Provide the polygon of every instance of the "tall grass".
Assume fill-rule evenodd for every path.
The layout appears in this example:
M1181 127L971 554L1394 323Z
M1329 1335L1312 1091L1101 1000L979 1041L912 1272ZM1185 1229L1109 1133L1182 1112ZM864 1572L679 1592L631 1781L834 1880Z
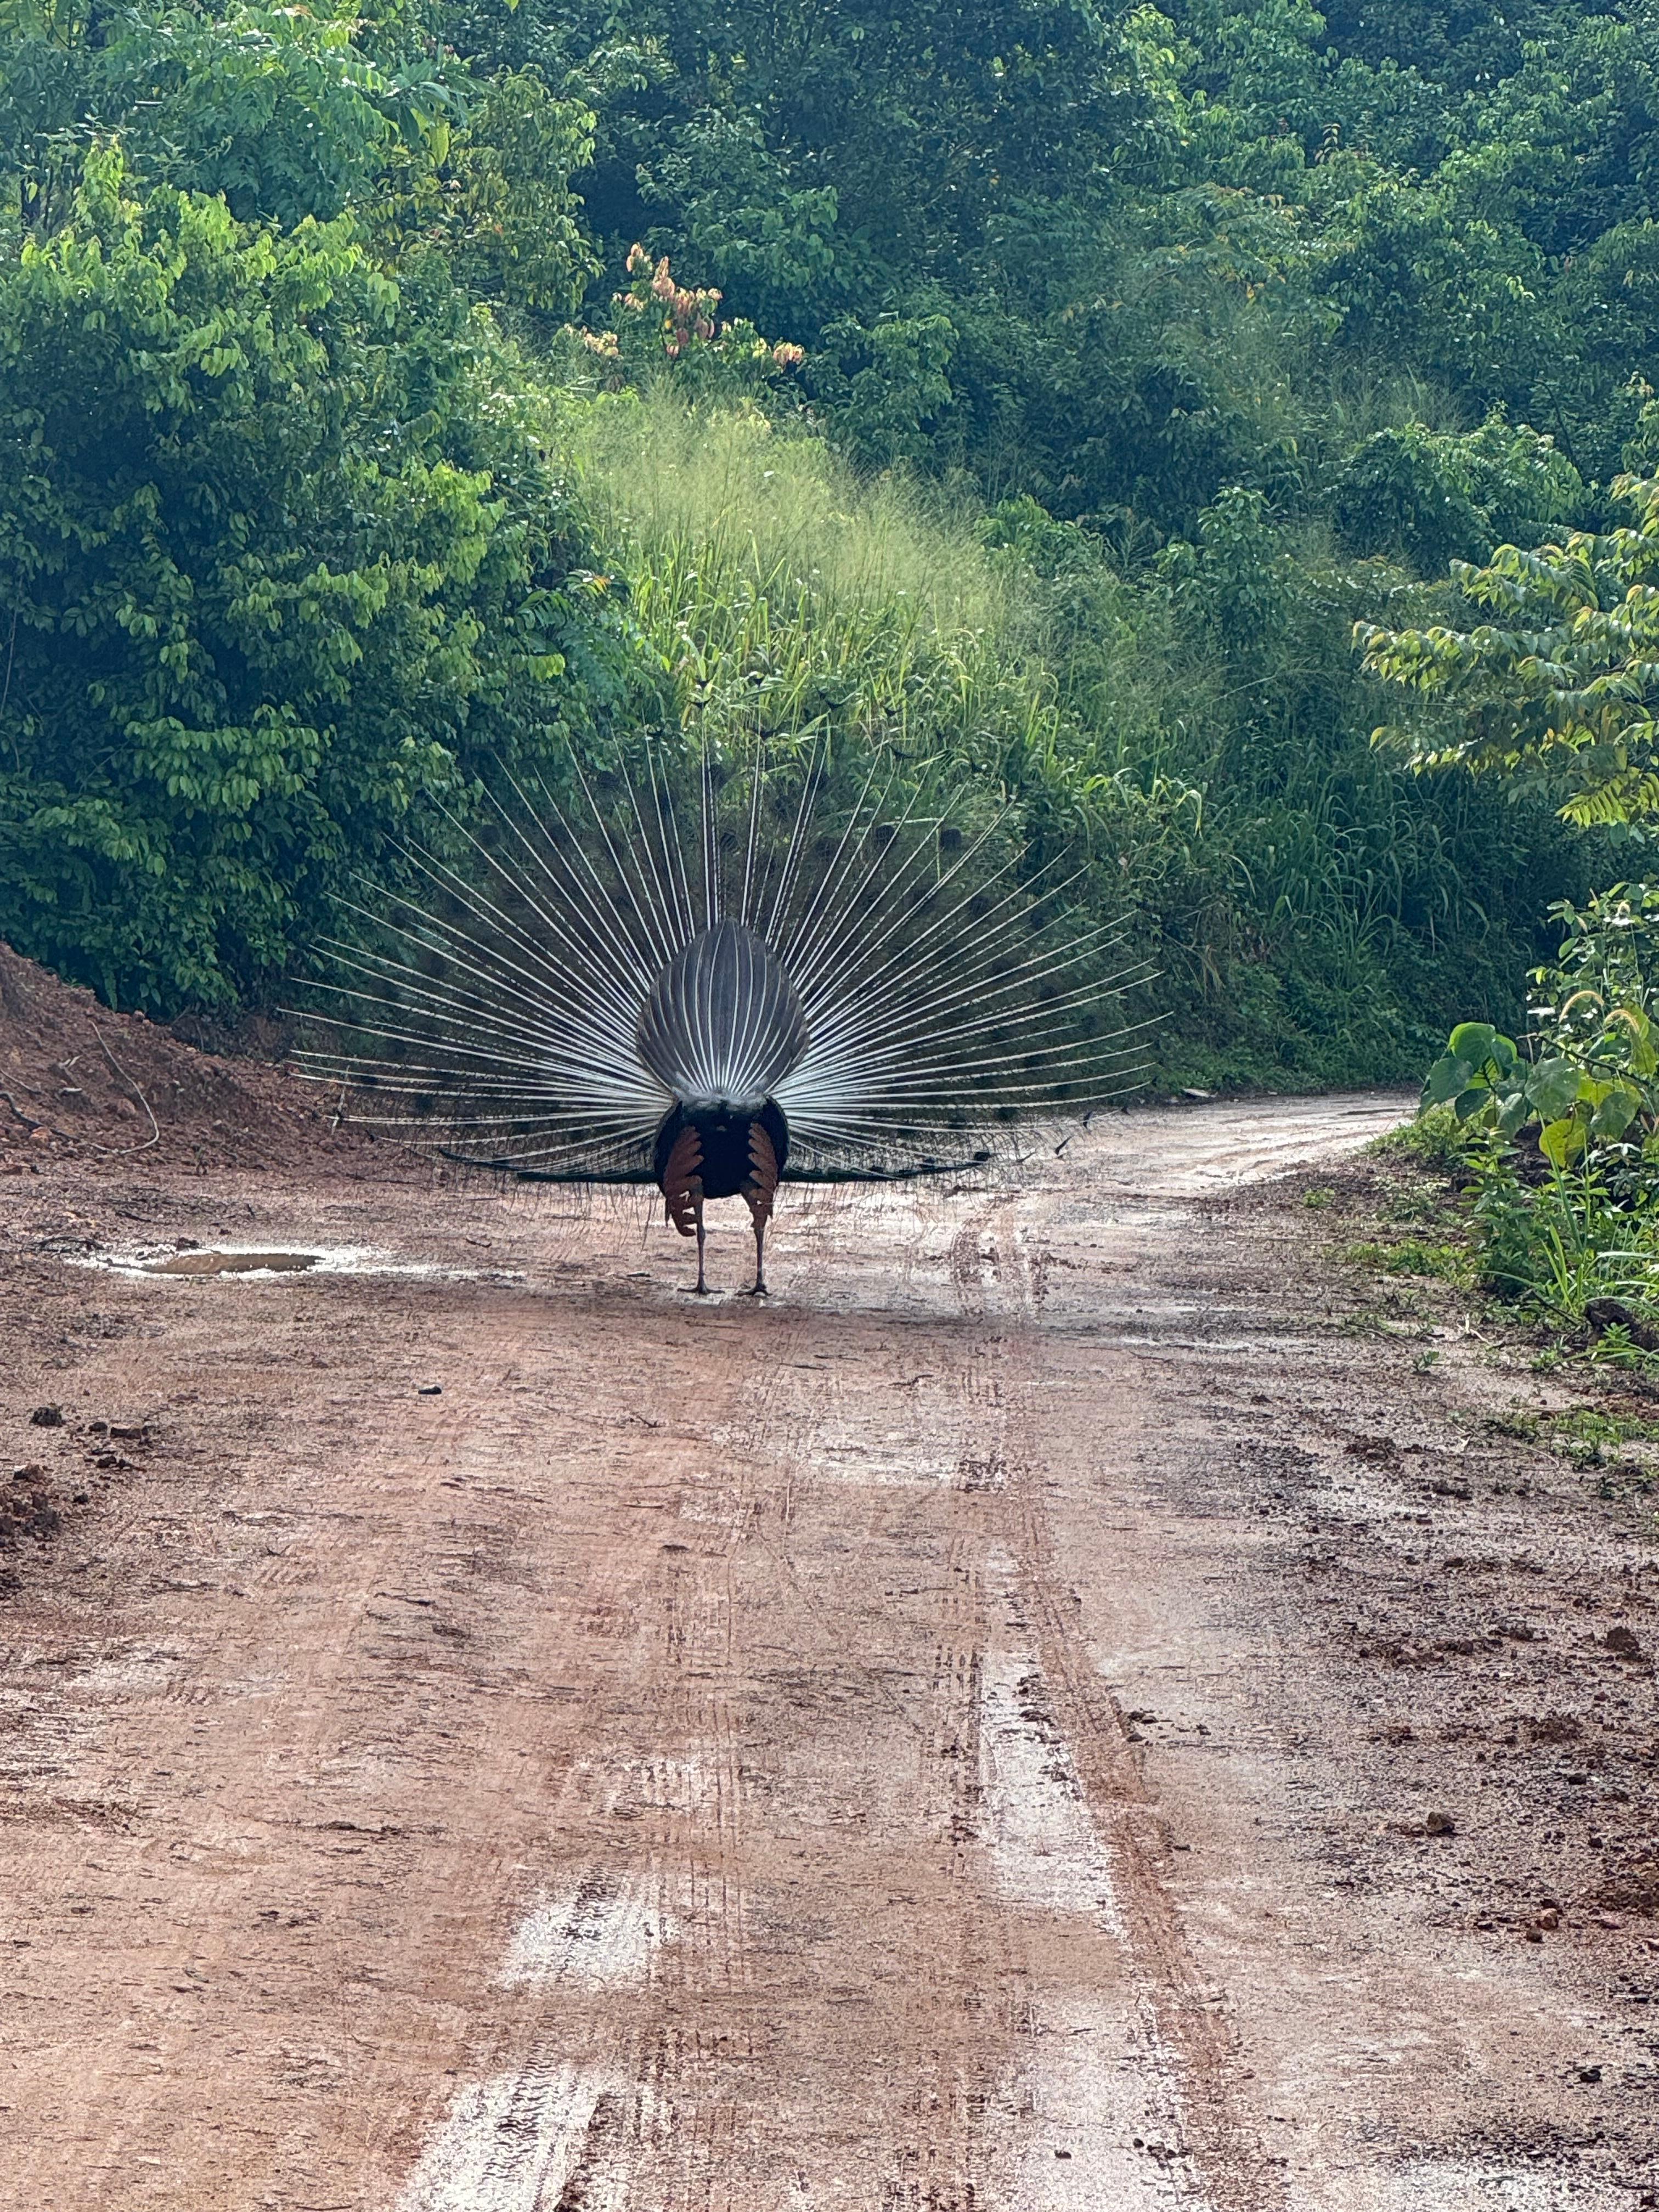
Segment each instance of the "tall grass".
M568 444L599 541L612 546L629 575L633 616L671 678L678 713L719 735L744 729L807 739L848 738L957 754L976 771L1022 787L1061 761L1067 733L1054 675L1042 656L1040 611L974 539L970 519L945 497L890 477L865 486L820 439L774 428L754 410L696 413L665 393L622 396L592 405L572 420Z
M1509 863L1529 834L1492 807L1492 829L1467 819L1481 804L1414 782L1370 748L1370 702L1352 665L1340 587L1241 657L1228 632L1235 586L1214 559L1185 596L1146 565L1124 574L1086 534L1032 513L1077 556L1049 561L997 532L966 493L891 476L866 480L805 427L774 424L752 404L697 405L663 390L548 401L550 428L575 478L593 539L625 584L629 616L660 675L663 714L714 737L945 755L985 791L1012 798L1039 854L1065 844L1087 860L1083 895L1097 910L1130 916L1162 970L1163 1073L1170 1081L1289 1085L1419 1074L1449 1012L1471 1011L1470 974L1519 975L1534 947L1508 918L1532 896ZM1260 566L1244 557L1237 589L1249 591ZM1273 568L1314 556L1272 551Z
M779 582L846 615L906 609L917 627L941 639L979 633L1006 634L1018 621L1017 593L973 538L971 509L945 491L890 476L865 483L823 439L775 426L756 408L698 410L663 388L649 393L623 392L574 410L566 418L565 445L602 532L647 548L678 541L707 548L721 569L772 588Z

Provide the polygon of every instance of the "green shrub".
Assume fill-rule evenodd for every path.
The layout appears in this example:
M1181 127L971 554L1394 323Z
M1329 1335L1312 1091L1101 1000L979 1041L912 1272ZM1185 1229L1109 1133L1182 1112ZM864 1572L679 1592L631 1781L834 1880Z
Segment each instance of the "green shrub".
M591 696L605 668L603 623L567 583L580 552L556 485L503 395L487 328L469 317L438 264L392 280L370 265L346 226L303 222L286 236L236 223L222 201L160 190L136 200L117 152L94 159L69 225L0 276L0 935L119 1004L158 1011L256 1000L282 975L353 868L380 866L401 824L460 805L489 753L535 746ZM582 655L584 690L568 674L571 654Z

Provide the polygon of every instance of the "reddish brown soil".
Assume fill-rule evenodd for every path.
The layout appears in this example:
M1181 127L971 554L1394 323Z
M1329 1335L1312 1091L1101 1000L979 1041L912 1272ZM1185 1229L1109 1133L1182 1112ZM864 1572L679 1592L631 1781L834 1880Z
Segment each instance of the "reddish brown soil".
M772 1300L687 1298L685 1250L646 1206L530 1206L371 1156L276 1152L286 1119L252 1121L244 1159L58 1152L0 1186L0 1442L51 1527L13 1529L0 1624L0 2207L450 2212L759 2212L812 2207L952 2212L1627 2212L1659 2197L1659 1921L1653 1915L1659 1544L1642 1474L1583 1468L1516 1431L1571 1394L1480 1333L1449 1292L1378 1285L1329 1255L1390 1193L1389 1171L1322 1167L1389 1119L1388 1102L1317 1101L1120 1118L1018 1186L790 1201L768 1247ZM163 1279L72 1263L180 1243L356 1251L332 1273ZM283 1109L283 1079L220 1065L192 1079ZM743 1279L743 1215L711 1247L714 1280ZM365 1249L432 1273L371 1273Z
M276 1066L246 1058L232 1060L198 1051L142 1016L112 1013L90 992L65 984L0 942L0 1175L31 1175L50 1160L112 1163L145 1154L145 1171L216 1165L252 1169L358 1153L367 1139L336 1130L327 1097Z

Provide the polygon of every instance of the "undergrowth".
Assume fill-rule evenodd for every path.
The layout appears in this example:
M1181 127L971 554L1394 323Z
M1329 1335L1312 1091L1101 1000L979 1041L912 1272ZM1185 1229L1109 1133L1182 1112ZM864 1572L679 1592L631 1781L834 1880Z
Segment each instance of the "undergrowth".
M1410 1237L1386 1248L1354 1248L1350 1256L1363 1264L1371 1249L1387 1254L1386 1273L1440 1273L1481 1290L1553 1330L1593 1344L1591 1355L1609 1364L1659 1365L1659 1199L1639 1169L1619 1171L1600 1158L1562 1167L1456 1121L1449 1108L1440 1105L1383 1140L1378 1149L1408 1158L1452 1188L1466 1234L1463 1243L1429 1245Z
M1209 518L1198 543L1121 571L1100 538L1018 498L988 509L963 482L861 475L810 427L750 399L700 404L664 386L545 398L547 434L574 474L610 595L626 612L661 688L658 713L720 739L752 730L805 744L890 744L951 757L963 775L1012 796L1036 849L1079 854L1088 902L1127 921L1133 949L1159 972L1130 1012L1155 1020L1149 1074L1165 1086L1303 1088L1416 1073L1473 979L1498 1010L1528 954L1540 860L1538 828L1452 778L1407 778L1370 747L1364 681L1329 647L1376 578L1338 571L1315 536L1291 565L1243 495ZM1234 630L1244 582L1284 674L1240 685ZM1312 665L1341 671L1337 717L1328 674L1309 678Z
M1427 1077L1419 1119L1388 1142L1457 1188L1469 1237L1472 1280L1588 1352L1595 1363L1659 1379L1659 1052L1654 978L1659 972L1659 888L1633 884L1553 912L1564 932L1556 959L1533 970L1528 1024L1519 1043L1483 1023L1460 1024Z

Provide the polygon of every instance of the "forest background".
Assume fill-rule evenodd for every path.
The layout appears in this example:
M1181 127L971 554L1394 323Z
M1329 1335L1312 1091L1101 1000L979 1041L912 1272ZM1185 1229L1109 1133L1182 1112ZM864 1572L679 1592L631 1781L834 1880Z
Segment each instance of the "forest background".
M1064 838L1088 854L1087 899L1127 914L1157 968L1158 1074L1167 1084L1292 1085L1420 1075L1458 1017L1515 1025L1552 904L1640 869L1640 808L1565 823L1547 776L1467 773L1459 703L1353 643L1470 618L1465 563L1631 519L1619 477L1659 469L1659 10L1645 5L1186 0L1115 13L1076 1L388 0L367 10L0 0L0 937L125 1007L228 1018L276 1002L356 872L395 878L402 836L455 838L492 774L684 726L951 753L964 777L1011 793L1039 851Z

